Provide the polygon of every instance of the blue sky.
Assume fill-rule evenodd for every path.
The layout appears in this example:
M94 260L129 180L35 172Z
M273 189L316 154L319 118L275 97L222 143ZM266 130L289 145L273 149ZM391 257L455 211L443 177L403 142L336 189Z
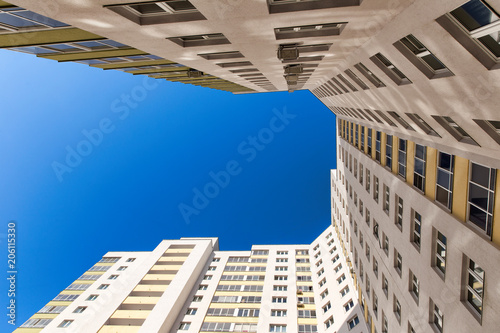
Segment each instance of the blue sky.
M150 251L164 238L219 236L221 250L249 250L252 244L309 243L330 223L329 169L335 168L335 116L308 91L239 95L165 81L150 80L116 71L105 71L78 64L51 61L20 53L0 50L1 73L0 152L2 157L0 179L0 238L3 256L2 267L7 271L6 234L9 221L16 220L17 262L17 326L21 324L109 251ZM3 278L0 283L0 291L3 310L7 305L7 280ZM12 331L2 312L0 331Z

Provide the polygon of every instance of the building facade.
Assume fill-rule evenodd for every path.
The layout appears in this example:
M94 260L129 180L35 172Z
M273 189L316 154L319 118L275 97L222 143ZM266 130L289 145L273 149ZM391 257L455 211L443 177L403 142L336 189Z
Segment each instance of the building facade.
M219 251L217 238L186 238L162 241L152 252L110 252L17 329L15 333L42 332L97 332L101 333L162 332L295 332L305 333L326 332L346 332L365 333L369 331L363 320L364 316L346 259L333 228L331 225L310 245L254 245L251 251Z

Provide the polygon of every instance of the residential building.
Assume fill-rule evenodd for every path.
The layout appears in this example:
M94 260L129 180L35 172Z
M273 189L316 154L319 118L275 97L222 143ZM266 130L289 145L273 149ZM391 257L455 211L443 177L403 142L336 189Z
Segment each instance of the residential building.
M254 245L251 251L219 251L217 238L182 238L178 240L163 240L152 252L109 252L14 332L18 333L39 332L82 332L86 333L139 332L296 332L304 333L325 332L346 332L365 333L369 331L363 320L363 314L348 266L333 228L329 226L315 241L308 245Z

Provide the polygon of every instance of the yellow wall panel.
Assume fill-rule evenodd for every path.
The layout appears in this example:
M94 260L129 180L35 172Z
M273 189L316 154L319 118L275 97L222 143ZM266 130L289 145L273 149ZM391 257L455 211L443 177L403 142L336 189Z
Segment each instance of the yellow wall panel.
M299 325L317 325L317 319L315 318L298 318L297 321Z
M425 180L425 194L430 200L435 200L436 183L437 171L437 149L429 147L427 147L426 161Z
M398 156L399 142L399 138L395 136L393 136L392 155L392 173L396 175L398 174Z
M30 319L52 319L56 318L59 314L57 313L50 313L52 314L44 313L37 313L30 317Z
M452 214L461 221L466 222L467 206L468 180L469 176L469 160L455 155L454 168L453 186L452 209Z
M216 291L214 295L217 296L262 296L262 293L260 292L251 292L233 291Z
M210 308L249 308L253 309L260 308L262 304L258 303L211 303L210 306Z
M101 328L98 332L99 333L136 333L140 330L141 326L125 326L109 325L111 326L106 325Z
M371 156L372 154L372 159L375 160L376 156L376 130L372 130L372 151Z
M365 126L364 131L365 132L364 145L365 148L364 149L365 154L369 153L368 152L368 127Z
M42 328L18 328L12 333L37 333L42 331Z
M60 43L75 42L81 41L105 39L104 37L76 28L65 28L63 29L54 29L41 31L21 32L17 32L4 34L0 34L0 48L18 47Z
M381 135L381 164L382 166L386 166L386 154L387 134L382 132Z
M117 318L138 319L146 319L149 314L152 311L148 310L116 310L110 318Z

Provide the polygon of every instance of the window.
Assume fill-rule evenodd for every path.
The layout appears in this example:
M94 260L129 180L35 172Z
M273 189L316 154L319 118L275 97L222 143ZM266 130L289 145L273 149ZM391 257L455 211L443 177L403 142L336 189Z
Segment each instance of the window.
M435 255L435 259L434 264L435 266L442 274L444 277L446 266L446 259L447 243L447 239L443 234L438 231L435 232L437 232L436 236Z
M87 307L85 306L80 306L76 308L73 312L74 313L81 313L85 311Z
M419 282L418 278L414 275L412 271L410 269L410 275L409 273L410 279L410 291L414 297L418 305L419 295Z
M349 287L347 286L343 288L340 292L341 296L344 297L349 291Z
M406 159L407 145L407 141L403 139L399 139L398 154L398 174L404 178L406 179Z
M403 223L403 199L400 197L396 196L397 206L395 222L396 226L402 231Z
M402 257L400 253L395 249L394 250L394 255L395 259L394 266L400 277L401 277L402 271Z
M142 3L135 3L124 5L107 5L105 7L122 16L140 25L146 25L166 23L181 22L200 20L204 20L205 18L202 14L198 12L194 6L187 0L165 0L167 1L162 1Z
M359 325L359 319L357 315L356 316L348 321L348 329L350 330L354 328L358 323Z
M338 284L340 284L344 281L346 277L345 278L345 274L343 274L338 278L337 279Z
M390 206L390 190L388 186L384 184L384 203L383 208L386 213L389 214Z
M370 128L368 129L367 142L367 153L370 157L372 153L372 129Z
M128 262L133 262L137 259L135 258L129 258L125 261Z
M278 258L277 257L276 262L288 262L288 258Z
M453 178L454 156L443 152L438 152L437 174L436 189L436 201L438 202L451 211L452 205Z
M365 254L368 260L369 263L370 260L370 248L367 242L366 241L365 248Z
M465 300L467 304L471 306L480 320L482 315L483 308L484 288L485 273L483 269L472 260L467 257L466 286L466 295Z
M421 243L421 223L422 219L421 215L417 212L413 210L413 216L412 235L411 240L413 244L418 248L416 249L420 249Z
M123 271L127 269L127 266L121 266L116 270L119 271Z
M379 179L374 174L374 186L373 197L374 199L378 204L379 200Z
M95 301L93 300L97 299L98 295L89 295L87 299L85 300L88 301Z
M270 332L286 332L286 325L279 325L271 324L270 327Z
M108 279L113 280L117 279L118 277L118 275L111 275L111 277L110 275Z
M421 129L427 134L432 136L441 137L427 122L416 113L406 113L407 116Z
M322 300L323 299L328 295L328 289L324 289L326 290L320 294Z
M220 258L214 258L213 257L212 262L220 262Z
M235 314L235 309L229 308L209 308L207 311L207 316L222 316L233 317Z
M201 331L216 332L229 332L230 329L232 324L230 323L222 323L204 322L201 327ZM246 330L249 332L255 332L256 328L252 329L251 325L246 324ZM237 331L237 326L240 325L238 331L241 331L241 325L245 325L243 324L236 324L234 330L235 331Z
M351 299L346 303L344 305L344 309L346 312L353 308L354 307L354 303L352 299Z
M287 286L278 285L274 285L276 286L273 286L273 290L276 291L287 291Z
M363 184L364 177L363 172L363 166L360 162L359 167L359 181L362 186Z
M330 317L329 317L327 321L326 320L325 325L326 329L327 329L331 326L333 325L334 321L333 316L332 316Z
M287 255L288 253L288 251L277 251L277 255Z
M396 67L384 56L380 53L378 53L373 56L369 59L376 65L392 80L398 85L411 84L412 82Z
M375 87L379 88L380 87L385 87L385 84L374 74L367 68L361 63L359 63L353 66L375 86Z
M209 266L208 269L208 271L215 271L216 269L216 267L214 266ZM247 267L245 266L228 266L231 267ZM229 270L228 268L227 270ZM235 270L237 270L236 268Z
M194 296L192 302L201 302L203 297L201 296Z
M272 299L272 303L285 303L287 302L287 298L285 297L273 297Z
M336 23L324 23L311 25L297 26L283 27L274 29L276 39L279 40L283 39L298 38L314 37L327 36L339 35L345 27L347 23L345 22L340 22Z
M271 316L276 317L286 317L287 315L287 311L285 310L271 310Z
M387 135L386 138L386 166L390 169L392 169L392 152L393 140L393 136L391 135Z
M382 274L382 289L385 294L386 294L386 298L388 295L388 290L389 286L388 285L388 281L384 274Z
M326 313L331 307L331 303L329 302L322 307L324 313Z
M96 289L103 290L104 290L108 288L109 286L109 284L102 284Z
M179 325L179 330L189 330L191 323L187 322L181 322L180 327Z
M260 312L260 310L256 309L239 309L237 315L237 316L242 317L258 317Z
M382 333L388 333L388 322L387 318L384 313L383 315L382 324Z
M373 270L374 274L378 279L378 262L375 258L375 256L373 256Z
M280 276L276 275L275 277L274 275L274 280L282 281L287 280L287 276Z
M383 249L387 256L388 256L389 252L389 240L388 236L384 233L383 234Z
M182 36L176 37L172 37L166 38L169 40L185 48L188 47L215 45L230 44L230 41L221 33L214 33L212 34L198 35Z
M47 305L42 308L42 309L37 312L40 313L51 313L58 314L68 307L66 306L55 306Z
M425 178L426 156L426 146L421 146L423 145L416 144L415 150L414 163L414 179L413 184L415 187L425 193Z
M312 310L298 310L298 318L316 318L316 311Z
M197 308L188 308L186 314L187 315L195 315L197 312Z
M442 311L440 309L431 299L430 301L431 305L432 313L431 321L433 325L438 332L442 332L443 330L443 320L444 320Z
M499 16L492 7L488 5L485 1L473 0L466 3L447 14L444 15L436 20L445 29L466 49L480 62L488 69L494 69L498 68L498 64L497 59L500 55L498 40L496 37L500 29L498 20Z
M465 143L473 145L478 145L474 139L461 127L451 118L448 116L440 116L432 115L433 118L459 142Z
M326 284L326 278L324 278L318 283L319 285L319 287L321 287Z
M212 279L212 275L205 275L203 279L206 280L211 280Z
M381 161L381 133L380 131L376 131L375 151L375 157L376 161L380 163Z
M370 181L371 177L370 174L370 170L368 169L366 169L366 184L365 188L368 193L370 193L370 189L371 185Z
M208 285L199 285L198 291L199 290L207 290L208 289Z
M324 268L321 268L317 273L317 275L318 277L322 275L324 272Z
M415 131L413 127L403 118L397 113L393 111L387 111L396 121L406 129L408 130ZM394 125L396 124L392 125L390 126L396 126Z
M364 90L369 90L368 84L367 86L352 70L348 69L344 71L354 82ZM363 151L363 148L362 149Z
M394 313L399 323L401 323L401 305L399 301L394 294L394 301L393 299L394 307Z
M494 194L496 178L496 169L492 168L488 168L478 164L471 162L470 172L468 205L469 211L469 220L489 236L491 236L492 228L492 222L494 199Z
M74 320L64 320L61 322L62 323L58 325L58 327L63 328L65 328L71 325L73 321Z
M414 36L410 34L393 44L407 59L425 75L430 79L434 79L444 77L453 76L453 73L432 53Z
M0 26L2 26L2 31L6 30L15 32L38 30L44 30L48 28L56 28L68 26L67 24L57 21L45 16L30 11L23 8L12 6L0 10Z
M277 266L276 268L275 266L275 271L287 271L288 269L288 267L284 266Z
M376 294L375 295L375 291L373 291L373 304L372 302L373 311L376 317L378 316L378 298Z

